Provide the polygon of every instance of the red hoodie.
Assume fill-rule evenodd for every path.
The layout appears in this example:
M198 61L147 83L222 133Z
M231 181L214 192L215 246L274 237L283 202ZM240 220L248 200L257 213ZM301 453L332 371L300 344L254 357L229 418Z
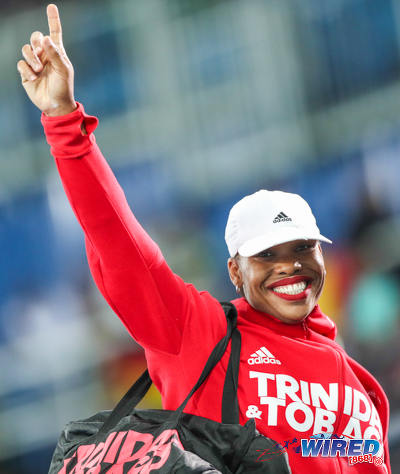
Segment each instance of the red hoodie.
M136 341L144 347L151 377L161 394L164 409L176 409L196 381L212 349L226 332L225 315L217 300L207 292L200 292L172 272L159 249L136 220L126 201L124 194L96 144L93 132L99 121L85 114L80 104L76 111L61 117L42 116L42 122L66 192L72 207L85 233L87 253L92 274L100 291ZM292 473L390 473L387 439L389 411L387 398L377 381L334 342L336 331L335 324L316 307L303 323L289 325L251 307L244 298L233 301L238 311L238 325L242 338L238 394L240 410L240 423L244 424L249 418L255 418L259 431L278 442L277 452L284 448L288 453ZM366 462L350 465L346 457L302 457L298 449L300 440L319 433L330 433L351 438L376 438L384 443L384 465ZM223 383L230 351L231 347L186 407L186 412L220 421ZM268 462L266 454L260 453L260 462ZM82 120L88 135L81 133Z

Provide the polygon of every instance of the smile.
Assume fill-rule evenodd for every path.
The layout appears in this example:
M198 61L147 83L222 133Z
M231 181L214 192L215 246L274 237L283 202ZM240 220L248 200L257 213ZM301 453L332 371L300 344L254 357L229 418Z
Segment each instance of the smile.
M281 286L280 286L273 288L273 291L277 293L291 295L297 295L301 293L306 289L307 285L306 281L302 281L302 282L289 285Z
M307 298L307 297L311 290L311 279L307 277L302 277L298 276L293 278L287 278L274 283L268 287L275 295L283 299L288 300L301 300Z

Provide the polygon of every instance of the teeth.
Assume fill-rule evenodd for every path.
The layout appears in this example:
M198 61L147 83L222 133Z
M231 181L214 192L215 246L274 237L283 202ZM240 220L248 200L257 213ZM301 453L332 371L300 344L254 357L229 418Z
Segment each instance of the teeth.
M271 289L275 292L287 294L290 295L294 295L299 294L303 292L307 286L307 282L303 281L291 285L281 286L276 287Z

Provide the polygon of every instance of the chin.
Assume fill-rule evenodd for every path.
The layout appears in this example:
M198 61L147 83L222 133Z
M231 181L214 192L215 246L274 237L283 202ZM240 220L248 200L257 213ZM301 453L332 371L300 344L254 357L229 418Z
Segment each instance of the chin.
M304 315L292 317L288 317L280 319L285 323L290 324L297 324L302 322L307 318L308 314Z
M306 307L308 308L294 308L284 311L279 311L272 313L273 316L282 321L289 324L295 324L304 321L311 312L313 308Z

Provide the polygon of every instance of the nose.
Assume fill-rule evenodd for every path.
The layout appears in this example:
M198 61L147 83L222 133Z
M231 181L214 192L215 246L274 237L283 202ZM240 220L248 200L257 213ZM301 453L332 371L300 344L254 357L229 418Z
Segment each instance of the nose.
M280 275L292 275L297 273L302 270L302 265L299 260L293 259L285 259L287 260L282 260L276 263L274 270Z

